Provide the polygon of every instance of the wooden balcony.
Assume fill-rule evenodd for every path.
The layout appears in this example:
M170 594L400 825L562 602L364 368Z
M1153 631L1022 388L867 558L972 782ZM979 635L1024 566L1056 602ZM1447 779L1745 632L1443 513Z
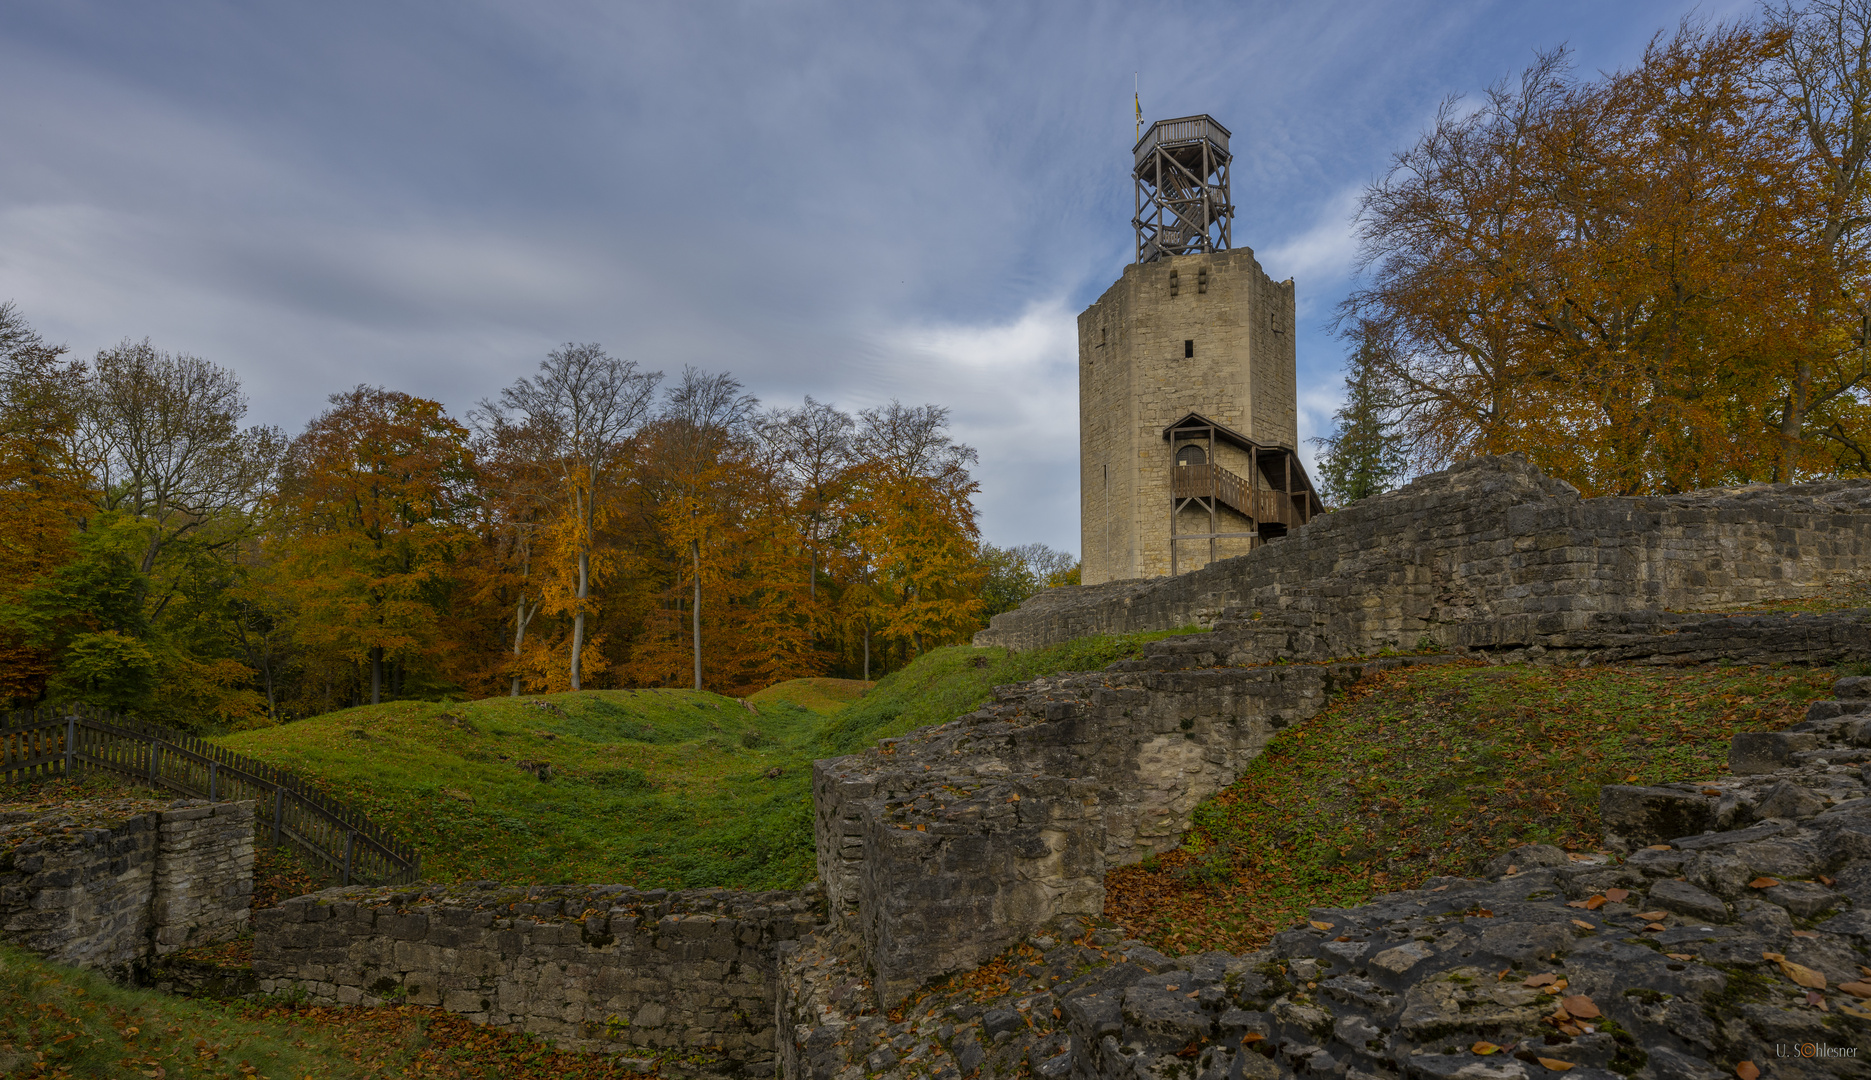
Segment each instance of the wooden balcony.
M1213 499L1252 519L1256 524L1277 523L1292 529L1306 521L1302 511L1295 503L1296 495L1262 486L1253 486L1245 479L1220 466L1211 463L1172 466L1172 496L1178 501L1191 498Z

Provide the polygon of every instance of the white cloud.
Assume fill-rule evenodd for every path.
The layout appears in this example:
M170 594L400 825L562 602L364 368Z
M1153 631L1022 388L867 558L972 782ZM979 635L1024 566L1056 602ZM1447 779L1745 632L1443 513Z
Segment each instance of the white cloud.
M1078 548L1076 316L1061 297L1031 303L1014 321L996 325L925 325L892 328L877 335L876 347L891 366L891 395L909 404L931 402L951 407L954 436L980 451L978 503L985 537L1000 545L1039 541L1074 553Z
M1260 260L1270 271L1313 286L1334 284L1351 276L1357 253L1357 243L1353 228L1353 219L1365 188L1363 183L1342 188L1319 207L1313 224L1303 232L1259 254ZM1316 288L1307 295L1317 296Z

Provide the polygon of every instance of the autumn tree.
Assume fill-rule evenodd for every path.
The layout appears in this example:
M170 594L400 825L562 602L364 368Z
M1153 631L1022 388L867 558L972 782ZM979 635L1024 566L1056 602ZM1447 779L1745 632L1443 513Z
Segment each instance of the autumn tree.
M982 574L975 554L979 536L971 497L979 489L966 467L979 458L974 448L955 442L948 433L948 409L933 405L907 407L893 400L887 407L861 410L855 440L856 464L851 468L847 554L853 581L846 608L863 629L868 680L869 639L874 629L909 649L911 656L953 639L981 624L983 605L977 592Z
M1340 310L1346 325L1369 325L1393 346L1375 356L1379 381L1393 392L1399 433L1416 465L1433 466L1470 454L1517 450L1590 493L1668 491L1784 475L1784 400L1816 338L1804 308L1811 220L1801 214L1809 189L1803 150L1788 150L1788 115L1764 79L1784 38L1769 26L1686 27L1652 43L1637 68L1586 82L1572 78L1564 52L1544 56L1517 81L1492 88L1475 109L1448 103L1433 126L1365 196L1358 219L1364 279Z
M1054 549L1043 543L1033 543L1002 548L983 542L979 556L981 582L979 589L983 619L1015 609L1043 589L1078 584L1079 560L1068 553Z
M1766 26L1780 44L1766 70L1777 110L1801 141L1798 207L1804 230L1798 257L1804 288L1799 290L1798 348L1775 387L1782 458L1777 478L1791 479L1804 470L1822 472L1835 468L1871 473L1871 293L1871 113L1871 3L1866 0L1823 0L1802 5L1784 3L1767 9Z
M855 422L850 415L807 395L801 407L774 410L761 419L760 434L770 448L772 461L792 489L804 548L808 555L809 597L816 602L824 539L833 529L842 494L842 482L852 462Z
M471 571L477 596L511 610L509 660L506 675L510 696L519 696L523 690L528 631L548 596L547 577L536 572L536 559L550 551L552 515L558 497L555 464L541 452L545 438L528 428L525 421L511 422L477 413L482 514L480 559Z
M371 704L382 699L386 660L402 667L438 652L435 630L446 598L451 562L466 541L463 522L476 491L468 431L447 416L440 403L385 389L362 386L330 398L331 408L314 420L290 448L281 495L286 524L279 537L292 588L301 606L300 635L307 642L353 662L368 663Z
M235 373L195 356L158 351L147 340L100 351L79 394L78 450L96 479L99 511L120 512L145 524L147 534L138 562L140 571L160 579L151 601L159 607L171 598L177 580L162 573L162 558L180 545L219 552L250 533L254 511L268 491L286 444L279 430L268 426L241 427L248 405Z
M635 362L611 358L599 344L568 344L550 353L535 376L518 380L493 401L482 402L483 429L526 447L530 460L553 476L560 552L570 565L572 588L552 602L555 610L568 615L573 622L568 663L570 689L581 688L595 571L600 571L597 533L611 511L618 478L627 461L630 438L648 416L662 373L641 371Z
M0 610L11 608L17 617L21 590L70 561L78 524L93 501L89 477L72 454L77 402L72 390L84 379L81 367L63 360L64 349L47 344L31 327L12 303L0 303ZM15 619L0 627L0 695L18 704L41 697L55 665L49 641Z

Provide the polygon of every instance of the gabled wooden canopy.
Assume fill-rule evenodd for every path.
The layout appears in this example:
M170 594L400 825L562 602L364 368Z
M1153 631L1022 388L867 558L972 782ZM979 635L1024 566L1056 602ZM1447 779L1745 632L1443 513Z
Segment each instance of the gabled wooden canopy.
M1308 518L1324 512L1324 504L1314 490L1300 458L1292 448L1274 444L1261 444L1230 428L1192 411L1163 430L1163 439L1173 444L1179 432L1186 439L1200 432L1204 434L1211 432L1215 440L1231 444L1242 450L1255 451L1263 481L1270 490L1288 490L1285 486L1289 466L1292 479L1291 495L1305 494L1309 505Z

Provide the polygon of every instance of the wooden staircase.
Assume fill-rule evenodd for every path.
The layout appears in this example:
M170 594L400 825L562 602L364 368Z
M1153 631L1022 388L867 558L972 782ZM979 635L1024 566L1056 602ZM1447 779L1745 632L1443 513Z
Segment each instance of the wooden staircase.
M1175 465L1172 470L1172 495L1177 500L1192 498L1214 499L1259 523L1279 523L1291 529L1303 524L1305 519L1300 508L1295 505L1295 494L1265 487L1254 487L1245 479L1216 464Z

